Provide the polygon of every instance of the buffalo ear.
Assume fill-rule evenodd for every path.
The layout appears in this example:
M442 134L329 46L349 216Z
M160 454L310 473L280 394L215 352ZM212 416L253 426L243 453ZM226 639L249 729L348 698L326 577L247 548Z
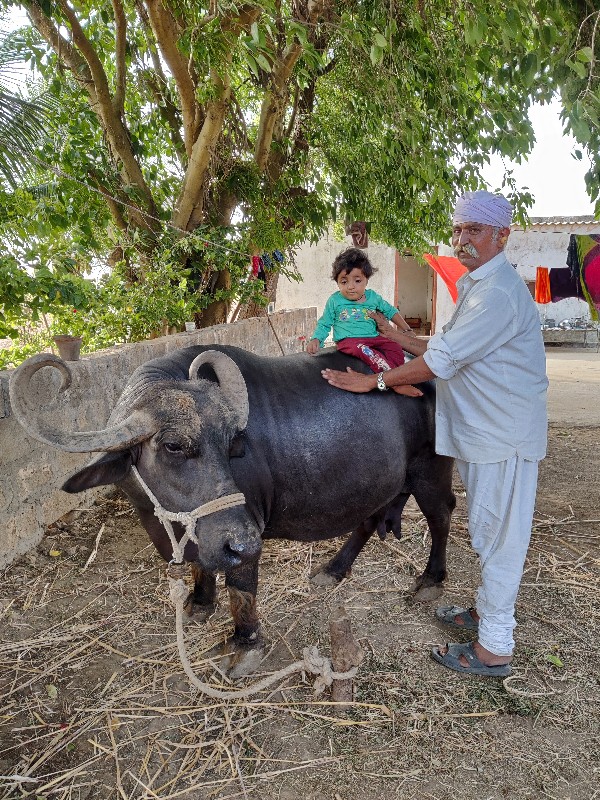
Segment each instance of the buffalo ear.
M131 466L132 461L130 450L104 454L100 458L92 462L69 478L62 486L62 490L68 493L76 493L99 486L117 483L125 478Z
M245 454L246 441L245 438L245 434L243 431L237 433L233 439L230 446L230 450L229 454L230 458L242 458Z

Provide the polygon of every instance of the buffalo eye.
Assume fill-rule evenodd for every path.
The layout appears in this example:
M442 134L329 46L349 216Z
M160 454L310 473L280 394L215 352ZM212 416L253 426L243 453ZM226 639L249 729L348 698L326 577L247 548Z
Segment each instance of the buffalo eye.
M182 454L183 452L181 445L175 442L164 442L164 447L167 452L171 454Z

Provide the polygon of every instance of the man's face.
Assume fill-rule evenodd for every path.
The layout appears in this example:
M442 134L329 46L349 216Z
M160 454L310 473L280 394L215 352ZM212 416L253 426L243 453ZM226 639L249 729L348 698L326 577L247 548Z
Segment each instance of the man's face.
M464 223L455 223L452 232L452 244L455 255L461 263L471 272L486 263L503 250L510 231L508 227L497 229L492 226L474 222L466 222Z

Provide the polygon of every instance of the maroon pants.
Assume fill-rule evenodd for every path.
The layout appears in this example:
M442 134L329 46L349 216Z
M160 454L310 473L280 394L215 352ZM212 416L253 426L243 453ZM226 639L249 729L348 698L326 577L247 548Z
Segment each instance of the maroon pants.
M336 346L339 351L358 358L364 362L376 373L380 373L404 364L404 353L401 345L384 336L379 335L375 337L349 337L337 342Z

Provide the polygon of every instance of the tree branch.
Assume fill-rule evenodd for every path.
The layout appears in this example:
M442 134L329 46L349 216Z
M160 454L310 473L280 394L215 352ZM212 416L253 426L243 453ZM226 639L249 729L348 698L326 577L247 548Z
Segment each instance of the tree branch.
M146 183L139 165L133 153L128 133L120 116L115 112L106 74L98 56L91 43L85 35L74 13L65 0L59 0L60 6L71 27L73 45L62 37L52 22L44 13L37 0L26 1L26 6L33 23L42 35L54 49L62 63L72 71L76 79L81 82L87 91L92 109L98 118L106 137L111 154L122 166L122 174L125 186L136 189L147 211L153 216L157 215L152 195ZM148 221L147 217L132 210L131 215L132 221L138 226L151 231L156 225Z
M266 171L267 163L269 156L275 127L281 120L285 112L288 96L287 82L296 63L302 52L302 45L297 41L293 41L285 49L279 60L273 65L269 88L266 92L263 99L255 149L254 159L261 173Z
M188 61L178 49L177 42L181 32L174 16L165 6L161 0L145 0L149 20L162 55L176 83L180 99L183 121L184 139L187 156L191 156L193 146L198 134L202 118L202 111L196 99L196 77L189 67Z
M121 0L112 0L115 22L115 35L116 39L115 48L116 69L115 90L113 101L113 105L117 114L124 120L124 111L126 80L126 63L125 59L126 45L127 22L123 7Z

